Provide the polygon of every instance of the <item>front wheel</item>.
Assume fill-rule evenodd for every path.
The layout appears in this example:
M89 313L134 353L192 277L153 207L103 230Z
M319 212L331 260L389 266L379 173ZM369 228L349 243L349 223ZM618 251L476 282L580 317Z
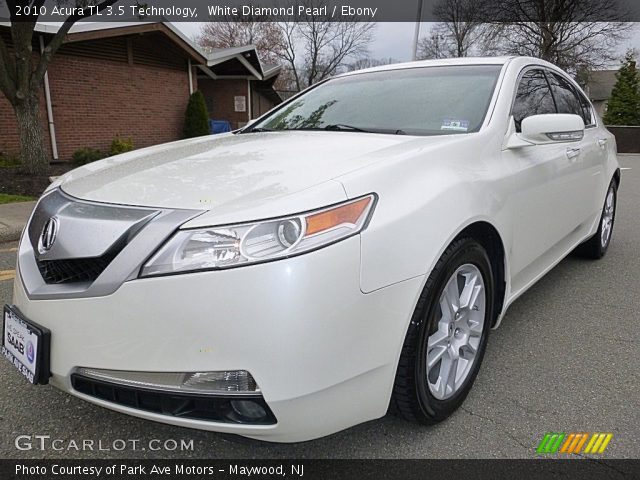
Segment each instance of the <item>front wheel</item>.
M593 259L601 259L606 253L610 244L615 218L617 199L617 184L615 180L612 180L608 189L601 215L599 223L599 227L595 235L576 248L575 253L581 257Z
M444 253L431 274L420 297L406 336L397 371L393 394L393 401L398 412L407 419L425 424L432 424L444 420L461 405L471 388L481 364L493 315L493 302L494 282L489 259L485 249L472 238L462 238L452 243Z

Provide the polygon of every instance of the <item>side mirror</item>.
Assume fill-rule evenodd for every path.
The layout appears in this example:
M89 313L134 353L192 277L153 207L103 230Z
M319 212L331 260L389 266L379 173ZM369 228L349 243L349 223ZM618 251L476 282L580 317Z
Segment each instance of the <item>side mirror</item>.
M531 116L526 118L522 121L520 138L526 142L534 144L544 144L562 142L573 142L582 140L584 135L585 125L581 116L570 114L545 114Z

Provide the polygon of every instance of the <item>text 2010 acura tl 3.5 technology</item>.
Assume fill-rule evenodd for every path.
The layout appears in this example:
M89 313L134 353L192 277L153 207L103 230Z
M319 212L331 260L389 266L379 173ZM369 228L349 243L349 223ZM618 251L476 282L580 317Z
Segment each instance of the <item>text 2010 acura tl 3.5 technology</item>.
M576 83L553 65L531 58L489 58L412 63L350 73L328 80L291 99L241 131L166 144L120 155L76 169L54 182L39 201L24 232L19 249L13 304L4 308L3 354L34 384L50 384L97 405L150 420L280 442L311 440L384 415L392 402L401 415L424 425L442 421L464 402L480 367L490 329L498 326L509 305L572 250L596 260L604 255L611 241L619 176L615 142Z

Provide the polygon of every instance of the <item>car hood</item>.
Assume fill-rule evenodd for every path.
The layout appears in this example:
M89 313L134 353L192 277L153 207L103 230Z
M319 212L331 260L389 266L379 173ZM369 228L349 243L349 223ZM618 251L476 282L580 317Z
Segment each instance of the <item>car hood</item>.
M340 201L347 196L336 178L376 162L423 148L428 144L451 141L451 137L417 137L347 132L327 132L291 131L244 134L227 134L180 141L139 150L110 158L81 167L60 178L57 183L69 195L82 199L100 202L152 207L209 210L217 213L218 220L234 221L243 217L242 211L253 210L251 219L296 212Z

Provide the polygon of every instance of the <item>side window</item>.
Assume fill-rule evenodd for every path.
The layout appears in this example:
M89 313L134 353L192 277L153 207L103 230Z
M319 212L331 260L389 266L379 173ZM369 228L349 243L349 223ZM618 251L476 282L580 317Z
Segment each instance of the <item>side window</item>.
M583 118L585 125L589 125L591 123L589 118L585 116L585 112L583 104L573 86L564 78L552 72L548 72L548 77L551 84L553 94L557 105L558 113L571 114L579 115Z
M583 113L583 117L585 122L585 126L587 127L596 126L596 121L591 104L583 94L577 91L580 102L582 106Z
M530 116L541 114L552 114L556 113L556 108L550 88L544 73L542 70L529 70L524 74L519 83L515 101L513 107L512 114L514 118L517 132L521 132L521 124L524 119Z

